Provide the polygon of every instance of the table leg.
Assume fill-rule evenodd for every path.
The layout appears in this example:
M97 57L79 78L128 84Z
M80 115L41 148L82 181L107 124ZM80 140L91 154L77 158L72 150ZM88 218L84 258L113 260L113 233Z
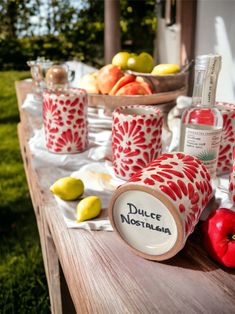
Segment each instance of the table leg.
M18 123L18 131L20 142L21 152L27 179L28 184L36 218L40 239L44 264L47 280L50 298L51 308L51 312L54 314L62 314L62 300L61 295L60 274L59 261L54 243L46 220L45 213L45 209L42 205L42 201L39 188L37 188L35 182L37 182L36 174L31 164L28 159L31 153L28 148L27 141L27 137L23 131L23 127L22 123Z
M41 229L41 234L40 236L43 255L44 265L47 278L48 287L49 291L51 307L51 312L54 314L63 314L62 305L61 289L60 272L60 268L59 261L55 246L49 230L48 225L45 219L45 215L41 215L42 220Z

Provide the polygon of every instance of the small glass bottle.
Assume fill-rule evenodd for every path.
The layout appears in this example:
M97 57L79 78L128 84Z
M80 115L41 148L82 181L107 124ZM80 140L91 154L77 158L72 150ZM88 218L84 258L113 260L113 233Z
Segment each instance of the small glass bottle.
M221 67L221 56L209 54L211 55L201 55L196 58L195 69L195 75L193 93L192 106L184 111L182 118L180 142L180 150L188 154L195 156L200 159L209 171L212 179L216 177L216 171L223 123L223 119L220 111L216 108L215 103L216 90L218 77Z

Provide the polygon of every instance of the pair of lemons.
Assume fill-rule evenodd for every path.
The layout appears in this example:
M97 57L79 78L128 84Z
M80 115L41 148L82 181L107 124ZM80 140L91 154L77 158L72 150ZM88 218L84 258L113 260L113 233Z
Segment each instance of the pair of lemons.
M70 177L65 177L57 180L50 188L50 190L53 194L66 201L73 201L81 197L84 192L84 185L81 179ZM82 199L78 204L76 208L77 222L80 222L97 217L101 211L101 201L99 197L95 196L89 196Z

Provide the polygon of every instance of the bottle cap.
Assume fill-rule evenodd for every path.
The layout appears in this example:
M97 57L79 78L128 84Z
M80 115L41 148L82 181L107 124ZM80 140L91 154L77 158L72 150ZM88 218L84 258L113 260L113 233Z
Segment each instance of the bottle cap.
M218 71L219 73L221 66L221 59L222 59L220 55L212 54L208 54L210 55L200 55L196 57L195 68L197 70L206 70L214 66L216 71Z

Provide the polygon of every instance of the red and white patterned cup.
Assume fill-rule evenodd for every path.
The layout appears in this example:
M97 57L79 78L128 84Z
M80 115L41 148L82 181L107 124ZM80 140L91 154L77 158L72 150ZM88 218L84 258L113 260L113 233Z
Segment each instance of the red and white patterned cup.
M235 104L223 102L217 102L216 105L217 107L220 111L223 116L223 128L222 132L220 148L219 153L217 169L217 175L220 175L225 174L230 172L232 166L233 160L232 156L233 154L233 150L235 146Z
M112 139L113 166L116 175L122 179L127 180L139 170L146 166L150 162L160 156L162 149L162 141L161 137L162 135L163 115L160 109L159 109L154 106L149 106L134 105L130 106L122 106L117 108L113 113Z
M183 248L188 237L193 231L204 208L212 197L212 189L209 172L201 162L195 157L181 153L173 153L162 155L134 175L124 184L117 188L112 197L109 207L109 217L114 229L130 248L137 254L148 259L161 261L171 258Z
M85 90L76 88L65 88L63 89L45 90L43 93L43 118L45 134L46 144L47 149L51 152L64 154L84 152L88 145L88 134L87 111L87 94Z
M232 201L234 207L235 203L235 149L234 147L233 154L233 164L230 170L229 179L229 196L231 201Z

